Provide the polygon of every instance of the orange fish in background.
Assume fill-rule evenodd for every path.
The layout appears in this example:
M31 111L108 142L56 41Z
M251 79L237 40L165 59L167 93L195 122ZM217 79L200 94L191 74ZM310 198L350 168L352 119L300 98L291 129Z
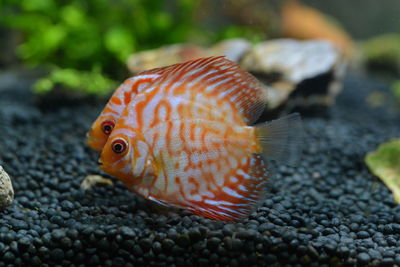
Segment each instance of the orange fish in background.
M242 70L234 63L222 57L209 57L186 62L172 67L142 91L127 105L109 137L104 147L99 160L102 170L120 179L136 194L159 203L185 209L193 213L218 220L235 221L246 217L256 206L263 195L270 168L269 159L292 163L298 158L302 133L300 115L293 114L277 120L251 126L258 118L264 109L265 89L253 76Z
M353 42L350 36L343 30L340 27L329 21L329 18L320 11L311 7L304 5L298 0L288 0L283 4L282 11L282 34L286 37L304 40L305 39L324 39L332 43L342 50L345 56L350 56L353 49Z
M117 88L104 108L98 117L92 125L90 130L87 134L87 138L86 142L89 147L100 153L107 140L126 105L139 93L145 89L152 81L160 76L172 66L167 66L169 67L158 68L150 70L144 71L126 80Z

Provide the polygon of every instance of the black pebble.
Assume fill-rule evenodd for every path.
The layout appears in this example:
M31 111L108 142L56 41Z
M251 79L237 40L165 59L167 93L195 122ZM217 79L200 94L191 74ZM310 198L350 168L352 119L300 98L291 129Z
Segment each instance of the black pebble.
M368 263L371 259L371 258L368 254L363 252L363 253L358 254L357 258L360 262L360 263L364 264Z

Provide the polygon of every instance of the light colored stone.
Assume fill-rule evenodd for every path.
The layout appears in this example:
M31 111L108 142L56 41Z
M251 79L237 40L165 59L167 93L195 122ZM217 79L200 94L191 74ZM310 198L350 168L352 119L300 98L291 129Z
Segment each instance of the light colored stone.
M245 39L241 38L224 40L208 48L190 44L179 44L163 46L159 48L140 52L133 54L128 58L127 63L128 69L135 74L145 70L161 67L183 62L194 59L211 56L224 56L233 61L238 62L241 58L251 47L251 43Z
M0 167L0 209L3 209L10 205L13 200L14 196L14 191L12 185L11 180L9 176L2 167L1 165Z
M172 45L163 46L159 48L140 52L133 54L128 58L127 63L128 68L131 72L135 74L145 70L166 66L186 61L204 56L204 48L195 45L187 44L178 44Z
M85 177L81 184L81 189L86 190L96 185L107 185L112 186L113 184L112 180L103 177L99 175L89 175Z
M328 42L316 40L308 41L298 41L290 39L278 39L261 43L255 46L245 56L241 62L242 67L251 72L257 72L270 73L275 72L283 74L283 79L293 83L297 83L305 79L310 78L322 73L328 72L337 62L339 54L336 48Z
M220 55L226 56L226 58L230 60L235 62L239 62L239 61L246 52L250 49L251 49L251 44L248 40L241 38L233 38L235 39L230 39L224 40L214 45L208 49L207 48L206 55L209 56L222 56Z
M240 62L241 67L253 74L268 86L268 109L273 109L283 105L288 101L291 94L296 90L304 89L305 81L309 87L305 89L313 91L303 96L301 94L297 95L297 100L294 106L300 105L310 107L317 105L324 106L329 106L333 104L336 96L341 90L341 80L344 74L344 70L346 65L342 56L335 46L326 41L320 40L299 41L290 39L278 39L260 43L256 45L245 54ZM327 79L329 80L322 83L324 85L311 88L314 82L318 85L318 80Z
M318 106L328 107L334 103L336 96L341 90L341 81L346 66L343 56L334 45L326 41L318 40L301 41L290 39L278 39L266 41L253 46L247 39L237 38L222 41L208 48L187 44L181 44L165 46L159 48L132 54L128 60L128 68L134 74L146 70L169 65L203 57L224 55L229 59L236 62L244 69L250 72L255 76L265 85L267 98L267 110L283 109L287 110L300 106L307 108ZM293 95L293 91L299 91Z

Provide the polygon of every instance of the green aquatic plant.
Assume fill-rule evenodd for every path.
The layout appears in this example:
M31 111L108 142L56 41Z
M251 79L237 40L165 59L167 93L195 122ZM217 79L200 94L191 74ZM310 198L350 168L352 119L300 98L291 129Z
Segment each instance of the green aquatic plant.
M35 92L40 93L46 93L50 91L57 86L61 86L65 87L69 89L83 91L86 93L91 94L106 95L111 89L116 87L116 82L104 76L98 69L94 69L91 71L79 71L75 69L62 69L56 68L51 71L49 75L38 80L33 87Z
M213 38L219 41L221 40L235 38L240 37L248 40L254 43L260 42L265 39L265 34L264 34L260 32L256 29L244 26L232 25L231 25L224 28L220 31L219 30L218 34Z
M23 41L17 48L17 54L26 63L32 66L45 65L50 69L50 76L42 80L34 87L40 92L51 90L51 82L56 82L69 88L79 88L89 93L103 93L105 89L100 87L99 92L89 87L85 81L88 76L97 80L93 82L106 86L110 84L107 77L121 81L128 74L124 63L128 55L136 51L155 47L165 44L187 41L188 36L199 31L191 17L199 1L180 0L170 3L164 0L120 0L116 1L96 0L83 1L79 0L64 1L48 0L0 0L0 26L17 30L23 32ZM94 66L99 71L93 71Z
M112 80L121 81L129 75L125 63L129 55L137 51L154 48L167 44L187 42L197 40L207 43L229 37L249 37L255 41L261 35L248 27L242 27L234 25L218 30L213 33L204 29L195 21L193 16L201 1L183 0L170 1L164 0L119 0L115 1L97 0L73 0L67 1L45 0L0 0L0 26L20 31L23 37L22 43L16 49L18 56L27 64L31 66L44 65L49 69L49 75L39 80L34 87L36 92L48 92L56 86L60 86L91 94L104 94L116 88Z
M397 74L400 73L400 33L393 33L391 34L386 34L375 37L367 41L363 45L363 53L367 66L374 69L381 70L381 69L390 71Z
M365 156L365 161L371 172L384 182L387 187L393 192L394 198L396 202L400 203L400 139L395 139L391 141L380 145L376 151L368 153L366 157Z

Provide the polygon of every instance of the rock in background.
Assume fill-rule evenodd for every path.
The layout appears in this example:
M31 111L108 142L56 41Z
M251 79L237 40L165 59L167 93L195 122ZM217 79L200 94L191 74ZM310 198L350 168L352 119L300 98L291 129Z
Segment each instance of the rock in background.
M10 205L13 200L14 196L14 193L11 181L9 176L2 167L1 165L0 168L0 209L3 209Z
M343 77L346 64L340 53L336 47L328 42L320 40L302 41L298 41L290 39L278 39L276 40L263 42L255 46L245 54L240 63L242 67L254 75L267 86L268 94L268 98L267 109L271 111L288 112L295 108L300 108L304 110L313 110L316 108L325 108L333 105L337 94L342 90L341 81Z
M267 105L268 115L263 116L269 119L282 113L286 113L296 108L300 108L304 111L317 109L322 110L334 104L337 95L341 89L341 84L346 64L342 53L331 43L321 40L298 41L291 39L277 39L263 42L253 46L248 40L237 38L222 41L208 48L204 48L185 44L161 47L157 49L142 52L132 55L128 61L128 68L134 74L146 70L169 65L201 57L225 55L229 59L238 63L241 67L254 75L265 84L268 96Z
M130 56L127 61L128 68L131 72L135 74L145 70L166 66L190 60L196 58L202 57L205 53L205 49L199 46L188 44L177 44L175 45L169 45L165 46L155 49L139 52Z
M208 56L215 56L224 55L228 59L235 62L240 62L242 58L246 53L252 49L252 45L248 40L240 38L236 38L234 39L230 39L224 40L214 45L207 49L205 55Z

